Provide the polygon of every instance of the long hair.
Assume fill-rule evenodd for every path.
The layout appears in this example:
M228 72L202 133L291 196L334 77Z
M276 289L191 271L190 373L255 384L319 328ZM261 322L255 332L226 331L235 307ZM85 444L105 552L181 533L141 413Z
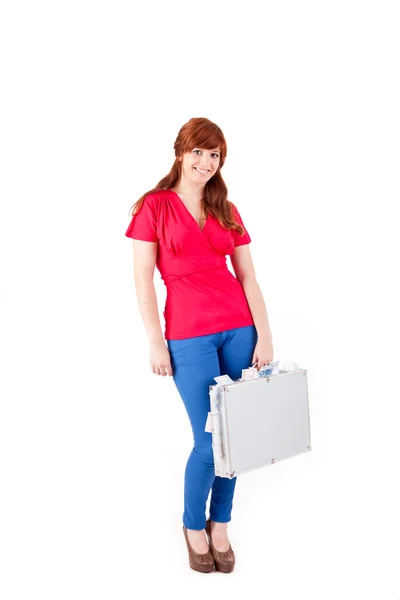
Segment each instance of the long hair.
M206 217L210 214L217 218L221 225L227 229L236 229L241 236L245 233L243 227L235 220L232 203L227 198L228 192L227 187L220 173L227 154L227 145L222 131L216 124L205 118L192 118L182 126L174 143L175 160L169 173L159 181L155 187L143 194L130 210L131 217L139 212L146 196L156 192L174 187L180 180L182 172L182 163L179 159L185 152L190 152L196 147L206 149L220 148L220 161L217 171L205 185L204 194L201 200L202 209Z

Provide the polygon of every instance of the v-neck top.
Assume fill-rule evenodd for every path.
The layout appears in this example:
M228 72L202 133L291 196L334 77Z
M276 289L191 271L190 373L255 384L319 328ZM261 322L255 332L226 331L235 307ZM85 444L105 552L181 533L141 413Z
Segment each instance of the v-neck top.
M213 215L209 214L202 229L176 192L166 189L146 196L139 212L133 216L125 234L129 238L159 243L157 249L156 266L166 286L167 293L164 312L166 340L182 339L206 335L244 326L255 325L241 282L228 269L226 255L232 255L236 246L251 243L251 237L246 229L236 206L232 203L236 221L241 224L245 231L243 237L235 230L226 230Z

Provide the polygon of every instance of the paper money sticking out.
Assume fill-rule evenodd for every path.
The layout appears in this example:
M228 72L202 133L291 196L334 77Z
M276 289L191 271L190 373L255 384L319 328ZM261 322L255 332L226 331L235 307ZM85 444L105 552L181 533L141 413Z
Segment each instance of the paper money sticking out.
M243 369L242 370L242 375L241 379L243 380L247 380L254 379L258 377L259 377L258 371L257 371L256 367L249 367L251 368Z
M231 383L235 383L234 382L228 375L223 375L215 377L214 376L214 380L218 383L216 384L222 385Z
M262 366L259 371L259 376L262 377L268 377L271 375L278 373L279 371L278 365L279 361L273 361L266 365Z

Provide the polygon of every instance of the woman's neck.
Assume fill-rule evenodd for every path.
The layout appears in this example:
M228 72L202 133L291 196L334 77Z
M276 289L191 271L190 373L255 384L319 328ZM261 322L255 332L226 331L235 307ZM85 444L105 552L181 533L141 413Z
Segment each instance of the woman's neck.
M200 201L204 195L205 185L197 186L191 182L181 181L173 187L173 191L179 194L186 196L194 200Z

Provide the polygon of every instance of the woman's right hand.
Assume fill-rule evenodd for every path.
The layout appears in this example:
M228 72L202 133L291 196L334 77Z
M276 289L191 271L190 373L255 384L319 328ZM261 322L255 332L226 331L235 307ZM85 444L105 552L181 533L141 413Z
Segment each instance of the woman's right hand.
M172 371L170 354L168 348L163 340L158 341L150 343L150 364L152 372L158 375L162 375L163 376L168 375L172 376Z

